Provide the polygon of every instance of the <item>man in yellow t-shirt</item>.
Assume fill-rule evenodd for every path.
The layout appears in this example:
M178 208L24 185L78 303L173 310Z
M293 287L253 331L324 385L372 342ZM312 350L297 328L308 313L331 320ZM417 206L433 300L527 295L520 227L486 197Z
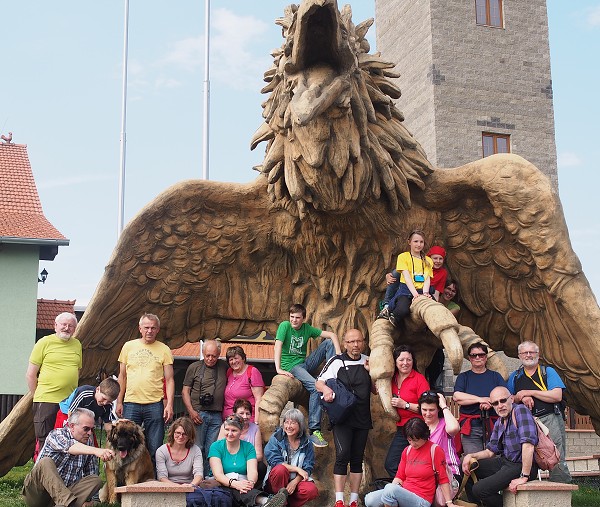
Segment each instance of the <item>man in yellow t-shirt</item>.
M120 364L119 377L120 391L116 411L117 415L131 420L144 427L147 447L154 463L156 450L163 444L164 434L164 425L173 417L174 384L172 355L168 346L156 340L160 327L159 317L152 314L144 314L139 321L140 338L125 343L118 358ZM163 403L163 397L166 393L166 403Z
M33 347L26 373L26 381L29 389L33 396L33 412L34 430L36 438L36 454L42 447L49 432L53 429L60 402L69 395L78 386L79 372L82 365L82 346L78 339L73 336L77 325L76 316L70 313L61 313L55 319L55 334L41 338Z

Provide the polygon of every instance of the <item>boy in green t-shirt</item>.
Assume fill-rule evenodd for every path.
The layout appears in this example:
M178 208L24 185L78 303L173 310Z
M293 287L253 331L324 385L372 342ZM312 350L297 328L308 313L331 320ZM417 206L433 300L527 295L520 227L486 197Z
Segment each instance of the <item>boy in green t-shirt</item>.
M324 447L328 445L320 432L322 408L319 401L320 393L315 387L316 377L312 375L323 361L330 359L333 355L342 353L338 338L335 333L315 328L306 323L306 308L300 304L293 304L289 310L289 321L282 322L278 328L275 342L274 357L276 373L298 379L309 393L309 419L310 441L317 447ZM306 354L309 338L324 337L320 345L307 358Z

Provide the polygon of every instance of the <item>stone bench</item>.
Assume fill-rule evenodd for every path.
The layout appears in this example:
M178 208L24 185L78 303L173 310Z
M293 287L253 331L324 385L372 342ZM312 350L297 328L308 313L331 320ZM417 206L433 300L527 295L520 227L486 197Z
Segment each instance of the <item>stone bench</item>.
M577 485L559 483L547 481L539 481L535 480L518 486L516 495L507 490L504 491L503 498L503 507L571 507L571 500L572 492L579 489Z
M193 486L177 486L157 481L150 481L142 483L118 487L114 490L121 495L121 507L146 507L150 506L171 507L185 507L186 503L186 493L194 491Z

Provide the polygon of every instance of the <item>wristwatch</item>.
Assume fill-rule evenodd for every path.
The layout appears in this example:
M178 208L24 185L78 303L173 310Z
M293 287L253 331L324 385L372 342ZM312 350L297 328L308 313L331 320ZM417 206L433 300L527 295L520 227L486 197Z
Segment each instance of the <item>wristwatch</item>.
M527 480L529 480L530 476L529 474L525 474L521 473L519 477L520 478L527 478Z
M405 405L405 410L409 410L410 408L410 403L407 402Z

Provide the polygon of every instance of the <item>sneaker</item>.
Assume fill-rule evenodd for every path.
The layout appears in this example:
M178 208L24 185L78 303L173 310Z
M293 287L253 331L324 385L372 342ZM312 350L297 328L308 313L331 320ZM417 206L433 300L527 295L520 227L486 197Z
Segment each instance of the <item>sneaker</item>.
M335 507L346 507L343 501L341 500L337 500L334 506Z
M389 319L390 315L389 309L388 306L385 306L381 311L378 316L377 318L380 319Z
M352 501L348 506L349 507L358 507L358 505L356 501Z
M286 488L281 488L278 493L272 495L264 505L263 507L283 507L287 504L288 492Z
M310 436L309 438L312 443L315 447L324 447L329 446L327 442L324 438L320 430L315 430Z

